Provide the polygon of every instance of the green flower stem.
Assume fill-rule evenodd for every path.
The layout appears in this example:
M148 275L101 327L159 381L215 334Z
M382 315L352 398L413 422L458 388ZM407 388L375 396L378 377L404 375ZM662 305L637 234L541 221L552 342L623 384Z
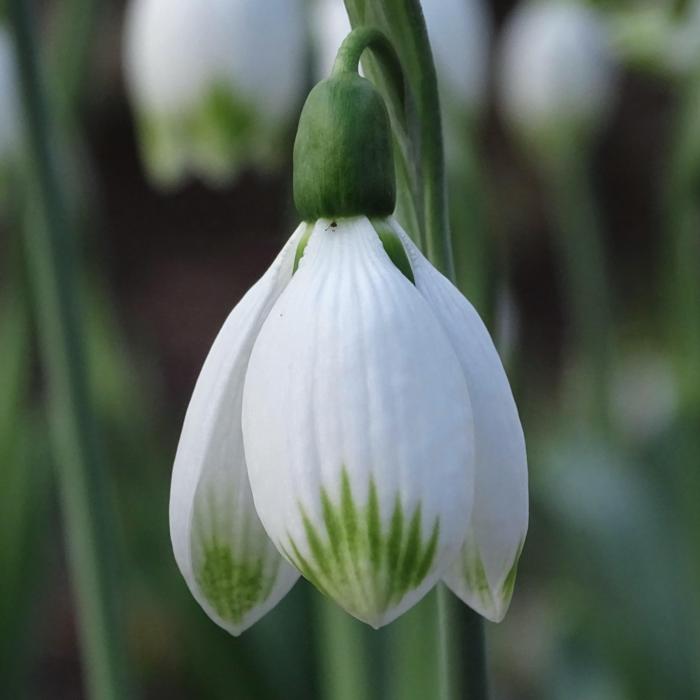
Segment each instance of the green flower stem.
M488 687L485 640L483 619L480 615L465 606L462 610L464 644L463 648L464 654L464 670L461 676L463 680L464 692L461 696L467 700L479 700L488 698Z
M385 34L375 27L362 26L352 30L343 41L337 53L332 72L333 76L346 71L357 72L362 53L367 49L371 49L379 59L390 78L391 83L396 87L398 91L403 92L403 73L400 61L393 46Z
M50 142L48 113L39 75L29 6L27 0L10 0L9 9L16 42L27 129L28 178L36 196L36 221L25 227L25 243L36 308L42 357L48 384L49 413L55 458L62 495L64 522L70 568L74 586L87 690L90 697L102 700L119 700L133 697L128 688L122 629L118 623L114 585L117 578L111 565L114 559L109 503L104 484L104 467L99 458L93 408L90 404L77 304L76 282L66 210L59 184L59 177Z
M385 672L387 691L383 696L390 700L423 700L437 697L441 683L442 660L436 651L440 651L440 631L435 622L438 612L438 592L434 589L419 603L401 616L386 629L387 665Z
M448 700L461 696L457 691L457 679L455 671L455 664L457 660L454 655L455 649L455 627L452 623L453 619L451 606L450 593L444 584L439 584L437 593L438 620L440 636L439 640L440 648L440 659L439 696L440 700Z
M450 196L449 205L455 266L456 284L475 307L489 329L493 331L494 304L497 288L494 260L496 247L485 225L488 195L488 190L479 160L475 140L475 125L469 120L461 125L461 134L456 146L458 150L453 163L448 167Z
M321 697L330 700L355 700L369 697L368 689L372 687L369 659L367 652L367 638L364 625L352 617L324 596L316 595L319 636L318 656L320 664L320 687Z
M488 697L488 689L486 667L485 640L483 618L466 606L451 593L444 584L440 584L437 591L438 613L440 620L441 671L440 676L440 700L456 698L467 700L482 700ZM461 653L457 657L457 649Z
M579 149L576 153L566 154L553 160L545 170L546 183L550 193L558 230L556 240L564 271L563 278L567 286L565 291L573 318L573 341L581 353L590 387L589 406L586 415L600 431L606 432L609 426L609 392L612 356L611 313L612 303L605 263L602 231L589 177L588 162Z
M403 69L403 82L399 84L394 74L382 64L383 71L370 59L365 62L366 73L383 93L387 101L395 132L399 189L398 218L425 250L433 263L444 273L452 278L454 269L448 223L446 185L441 122L436 73L419 0L344 0L353 27L370 26L380 29L393 45Z
M449 278L454 279L454 268L447 203L447 187L443 146L442 124L436 71L422 10L419 0L388 0L388 12L401 27L402 45L406 47L406 57L403 65L408 75L412 77L412 86L416 101L419 134L423 215L426 241L426 254L432 263Z

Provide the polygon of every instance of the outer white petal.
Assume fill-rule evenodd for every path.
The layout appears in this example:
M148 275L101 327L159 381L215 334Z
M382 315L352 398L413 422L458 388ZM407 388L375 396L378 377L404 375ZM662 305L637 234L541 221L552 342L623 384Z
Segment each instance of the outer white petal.
M244 392L243 429L246 457L257 511L270 537L280 549L310 580L352 614L376 627L386 624L419 600L443 573L462 547L472 502L472 427L467 385L450 342L423 298L388 258L373 227L364 217L316 224L297 273L274 306L257 339L250 360Z
M284 561L268 538L256 514L248 480L241 430L241 407L243 386L250 353L259 330L274 303L291 277L296 246L304 229L303 224L297 230L269 269L232 311L215 340L197 382L186 414L173 469L170 500L170 529L175 558L191 592L210 617L229 632L239 634L268 611L286 594L298 577L298 573Z
M457 289L429 263L396 222L391 222L400 235L411 261L417 287L431 307L451 341L466 376L473 410L475 459L474 505L468 534L460 558L444 578L448 586L469 605L490 620L500 621L506 613L512 594L518 560L527 531L528 515L527 457L523 432L507 377L489 334L475 309Z

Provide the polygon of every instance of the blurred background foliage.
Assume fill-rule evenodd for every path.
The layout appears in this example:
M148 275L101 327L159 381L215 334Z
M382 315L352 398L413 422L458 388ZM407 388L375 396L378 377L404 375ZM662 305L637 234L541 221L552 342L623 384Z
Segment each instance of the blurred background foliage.
M459 279L495 334L511 377L528 438L531 486L531 525L510 614L500 626L486 624L490 671L495 699L682 700L700 697L700 159L700 2L602 0L586 4L606 33L607 88L594 125L567 116L554 126L520 122L521 104L504 96L505 38L525 2L492 0L477 11L465 0L472 14L461 35L433 37L443 99L453 227ZM133 675L141 698L358 698L363 694L344 673L343 644L357 644L376 697L431 697L431 672L421 633L430 623L421 607L379 634L361 630L331 646L337 616L303 580L274 611L236 640L210 622L189 594L171 555L167 511L170 471L182 419L198 371L221 322L251 283L264 271L296 220L289 193L293 124L307 89L328 69L328 41L342 39L344 12L320 0L307 2L298 89L275 165L241 162L230 176L212 183L189 178L166 190L151 185L140 155L134 101L125 81L122 56L125 4L114 0L46 0L33 4L43 73L51 100L54 150L74 232L87 373L107 467L107 503L117 517L113 561ZM46 393L36 329L38 321L20 232L37 218L36 194L26 183L22 159L3 146L7 125L0 127L0 697L82 698L81 665L52 456L43 407ZM586 41L581 60L563 67L563 83L576 82L586 70ZM12 121L12 99L0 76L0 120ZM464 49L464 68L448 71L450 42ZM540 36L518 54L526 65Z

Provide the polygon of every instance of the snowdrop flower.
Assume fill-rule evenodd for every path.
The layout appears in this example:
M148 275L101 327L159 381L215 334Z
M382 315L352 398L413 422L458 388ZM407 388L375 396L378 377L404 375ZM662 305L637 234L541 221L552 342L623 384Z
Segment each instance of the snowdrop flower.
M170 184L177 182L188 172L216 182L231 176L243 165L271 163L278 155L282 138L297 113L298 100L304 80L304 47L305 37L303 0L132 0L127 17L125 35L125 71L137 118L143 155L150 174L157 183Z
M530 142L550 147L552 143L577 141L597 128L609 112L612 104L614 79L614 62L605 26L595 11L582 5L550 0L531 1L518 6L510 18L503 33L500 62L500 102L505 116L512 126Z
M332 76L312 89L303 110L294 148L294 198L303 221L266 273L230 313L205 362L187 412L173 470L170 511L171 535L177 562L196 599L217 623L237 635L277 603L301 574L351 614L375 627L386 624L416 603L441 579L471 606L494 621L502 618L509 603L528 518L526 454L522 430L507 378L490 337L472 305L425 258L392 216L396 195L391 131L385 104L371 83L357 74L357 64L341 51Z
M19 107L19 97L17 87L17 69L13 43L9 33L0 24L0 168L4 167L15 155L19 148L21 137L21 123Z

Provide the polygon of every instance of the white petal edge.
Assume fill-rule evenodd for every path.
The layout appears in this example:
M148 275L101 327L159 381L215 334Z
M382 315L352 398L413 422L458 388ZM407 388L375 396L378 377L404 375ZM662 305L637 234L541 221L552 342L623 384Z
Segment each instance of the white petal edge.
M526 447L518 412L505 371L488 331L474 308L452 283L431 265L395 220L391 224L402 240L412 266L417 288L431 307L451 341L466 377L473 410L475 461L474 507L467 537L459 559L443 578L450 589L471 607L491 621L498 622L503 618L509 606L517 563L527 530L528 520L528 483Z
M239 634L272 608L289 591L299 574L283 560L267 537L255 511L246 468L241 430L241 406L244 381L250 353L259 330L274 303L291 278L296 248L306 228L300 225L265 274L247 293L229 315L213 344L203 366L187 410L173 468L170 501L170 519L171 539L177 563L194 597L215 622L234 635ZM241 597L229 605L215 576L228 566L233 573L232 567L248 566L247 588L241 582ZM261 598L246 610L247 603L255 598L255 581L263 585L256 595ZM210 586L209 595L203 590Z
M442 575L462 547L472 502L472 452L471 413L466 382L451 344L420 294L390 261L373 227L365 217L317 222L295 276L276 303L261 330L250 358L243 399L243 438L256 508L270 537L293 563L350 613L375 627L385 625L417 602ZM400 547L389 550L398 497L401 503L403 528ZM338 536L333 538L322 490L339 518ZM303 516L315 532L326 554L317 556ZM351 505L357 519L348 518L343 508L343 470L347 476L346 506ZM421 522L416 548L408 546L410 524ZM372 481L375 489L377 518L372 519ZM435 536L432 554L427 543ZM434 529L439 517L439 534Z

